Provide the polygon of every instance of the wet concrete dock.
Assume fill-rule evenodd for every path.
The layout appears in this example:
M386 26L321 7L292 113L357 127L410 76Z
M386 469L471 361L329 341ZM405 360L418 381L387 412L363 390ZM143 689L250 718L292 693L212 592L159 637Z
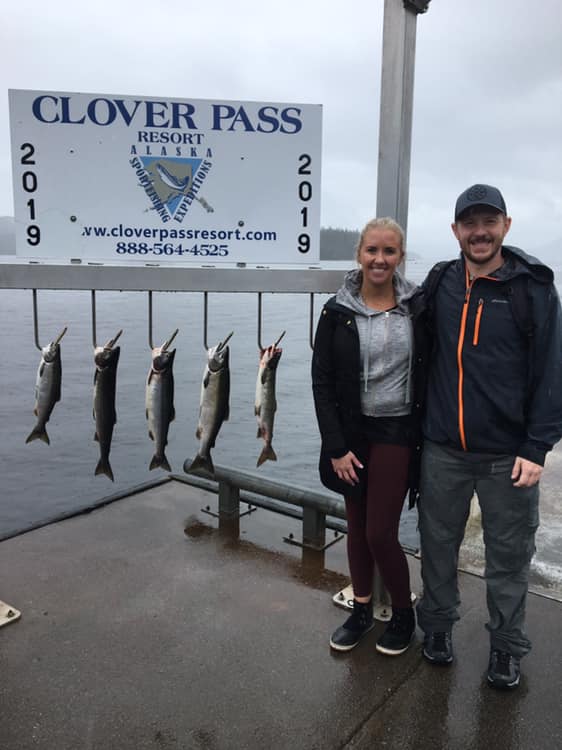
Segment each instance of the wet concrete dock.
M528 628L535 650L524 660L521 688L511 693L496 692L484 684L488 651L484 583L476 576L461 574L462 618L454 633L456 660L450 668L435 668L421 659L419 634L415 645L401 657L391 658L376 653L374 643L383 623L350 654L330 654L328 637L346 615L332 603L332 595L347 583L344 541L336 542L323 557L283 543L278 517L262 509L241 518L238 525L224 524L201 510L206 506L216 507L216 496L172 481L89 513L44 527L0 543L0 597L22 611L21 620L0 629L0 750L231 750L250 748L315 750L379 748L533 750L558 750L562 745L562 645L560 634L562 603L531 593L528 603ZM300 534L300 523L284 517L284 533ZM414 588L419 591L419 562L410 557Z

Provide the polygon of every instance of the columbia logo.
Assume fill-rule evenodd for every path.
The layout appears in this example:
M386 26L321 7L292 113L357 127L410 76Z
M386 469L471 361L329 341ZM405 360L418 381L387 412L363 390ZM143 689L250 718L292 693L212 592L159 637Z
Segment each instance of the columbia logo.
M495 298L491 300L491 303L495 303L508 304L508 300L506 299L495 299Z

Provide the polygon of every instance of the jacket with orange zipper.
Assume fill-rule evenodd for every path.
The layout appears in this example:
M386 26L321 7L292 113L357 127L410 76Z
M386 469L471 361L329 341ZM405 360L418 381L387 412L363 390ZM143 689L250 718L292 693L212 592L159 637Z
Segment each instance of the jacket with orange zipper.
M429 303L434 340L429 373L426 409L423 427L424 436L434 442L471 452L515 455L543 465L546 454L562 436L562 321L559 297L553 283L553 272L535 258L514 247L502 246L503 265L491 275L469 279L463 255L444 271ZM513 279L523 274L528 278L527 291L533 323L533 336L526 336L515 321L511 301Z

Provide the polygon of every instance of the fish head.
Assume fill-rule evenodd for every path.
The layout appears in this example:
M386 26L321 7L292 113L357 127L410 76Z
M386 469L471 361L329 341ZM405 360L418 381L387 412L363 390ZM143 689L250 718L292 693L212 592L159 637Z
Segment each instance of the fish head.
M207 353L208 357L208 361L207 365L210 372L217 372L222 369L228 367L229 361L229 349L227 343L233 335L232 331L224 340L219 342L215 347L209 348Z
M274 371L277 367L282 354L283 349L271 346L261 351L260 366L262 367L266 367Z
M67 330L67 327L64 328L57 338L46 346L41 349L42 353L42 358L45 363L52 363L60 357L60 342L64 336Z
M42 348L42 357L45 363L51 363L55 361L60 354L60 348L59 344L55 342L51 342L46 346Z
M94 355L94 359L97 369L102 370L112 367L116 367L120 352L120 347L111 348L107 347L96 347Z
M155 347L152 352L152 367L155 373L162 373L172 368L175 356L176 349L169 351L161 347Z
M208 349L208 369L212 372L216 372L228 366L229 362L229 346L220 343L216 346Z

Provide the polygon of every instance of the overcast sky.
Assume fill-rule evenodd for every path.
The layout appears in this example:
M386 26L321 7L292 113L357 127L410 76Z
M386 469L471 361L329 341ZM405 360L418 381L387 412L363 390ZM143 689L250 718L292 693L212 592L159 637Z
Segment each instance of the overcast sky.
M167 98L191 98L313 103L323 104L322 225L359 229L375 212L383 9L384 0L285 0L280 4L259 0L165 0L101 0L85 5L65 0L17 0L3 16L0 32L1 79L0 121L0 215L13 215L8 103L8 88L143 95ZM562 248L562 5L559 0L432 0L427 14L418 16L410 194L409 249L424 255L449 256L457 251L450 230L454 201L460 192L474 182L488 182L501 188L513 219L510 242L557 259Z

